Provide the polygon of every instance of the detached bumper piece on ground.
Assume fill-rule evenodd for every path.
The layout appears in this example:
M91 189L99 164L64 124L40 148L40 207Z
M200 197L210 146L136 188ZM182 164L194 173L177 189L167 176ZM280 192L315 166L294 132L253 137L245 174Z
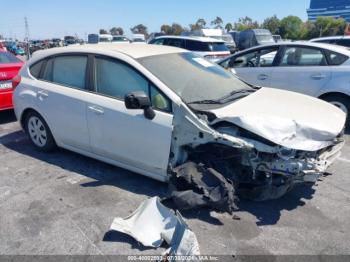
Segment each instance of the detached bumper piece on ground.
M145 201L129 216L125 218L115 218L111 226L111 230L113 230L128 234L147 247L152 247L156 248L161 246L164 241L171 247L163 255L165 259L168 256L184 256L193 258L192 261L199 261L198 257L200 254L199 245L195 234L192 232L184 221L179 212L175 213L161 204L158 197L154 197Z

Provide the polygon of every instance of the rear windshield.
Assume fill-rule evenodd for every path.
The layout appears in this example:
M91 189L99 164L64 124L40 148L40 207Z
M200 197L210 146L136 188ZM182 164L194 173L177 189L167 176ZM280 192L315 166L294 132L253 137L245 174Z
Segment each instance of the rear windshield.
M211 51L215 52L216 51L229 51L229 50L224 43L216 42L204 42L193 40L186 40L186 49L190 50L191 51L212 52Z
M226 43L209 43L210 52L211 51L229 51L229 50L225 44Z
M10 53L6 52L0 52L0 64L15 63L19 63L22 61L19 59L15 56Z

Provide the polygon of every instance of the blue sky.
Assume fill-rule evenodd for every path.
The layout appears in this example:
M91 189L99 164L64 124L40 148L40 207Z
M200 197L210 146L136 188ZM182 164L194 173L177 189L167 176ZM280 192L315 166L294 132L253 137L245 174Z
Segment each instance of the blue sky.
M217 16L222 17L225 23L234 21L243 16L249 16L256 20L261 21L266 17L276 14L280 18L289 15L295 15L307 20L306 9L309 5L310 0L219 0L175 0L171 1L161 0L122 0L52 0L15 0L5 13L3 9L0 18L0 33L8 37L16 37L23 40L24 34L24 16L28 17L30 33L31 38L39 38L62 37L67 34L73 35L77 34L83 38L87 34L96 32L101 28L109 29L114 26L121 26L127 34L130 34L130 27L143 22L148 28L149 32L158 31L162 24L176 22L185 26L196 21L200 17L210 22Z

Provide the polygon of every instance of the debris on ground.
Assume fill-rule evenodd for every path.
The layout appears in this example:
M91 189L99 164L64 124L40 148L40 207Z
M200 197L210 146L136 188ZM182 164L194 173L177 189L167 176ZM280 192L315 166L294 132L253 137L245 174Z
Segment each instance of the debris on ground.
M176 255L185 256L196 256L200 255L199 246L196 236L189 228L178 211L175 213L161 204L158 197L154 197L145 201L129 216L125 218L115 218L110 229L124 233L129 235L147 247L160 247L164 241L171 247L166 252L165 256L172 256Z
M226 178L221 174L212 168L208 168L203 164L197 164L193 162L188 162L174 169L174 173L169 181L169 195L179 210L186 210L203 207L209 207L218 211L231 213L237 208L235 203L237 199L234 187L231 181Z

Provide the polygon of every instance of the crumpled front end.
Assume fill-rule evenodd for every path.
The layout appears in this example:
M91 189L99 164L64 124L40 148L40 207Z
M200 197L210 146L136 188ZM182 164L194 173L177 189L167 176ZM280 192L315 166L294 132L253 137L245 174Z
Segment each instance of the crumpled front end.
M338 136L331 137L322 147L315 150L305 150L298 148L291 148L287 147L246 129L229 121L216 119L216 121L210 120L213 116L204 112L195 115L183 108L177 108L180 110L175 112L174 132L169 170L170 194L177 203L181 203L178 208L191 209L195 207L209 206L224 211L231 211L235 209L235 202L238 198L244 198L256 201L261 201L279 198L292 189L295 184L302 183L313 183L326 172L328 168L337 158L343 145L343 135L340 128ZM210 182L204 177L213 175L217 178L215 182ZM187 168L190 162L192 168Z

